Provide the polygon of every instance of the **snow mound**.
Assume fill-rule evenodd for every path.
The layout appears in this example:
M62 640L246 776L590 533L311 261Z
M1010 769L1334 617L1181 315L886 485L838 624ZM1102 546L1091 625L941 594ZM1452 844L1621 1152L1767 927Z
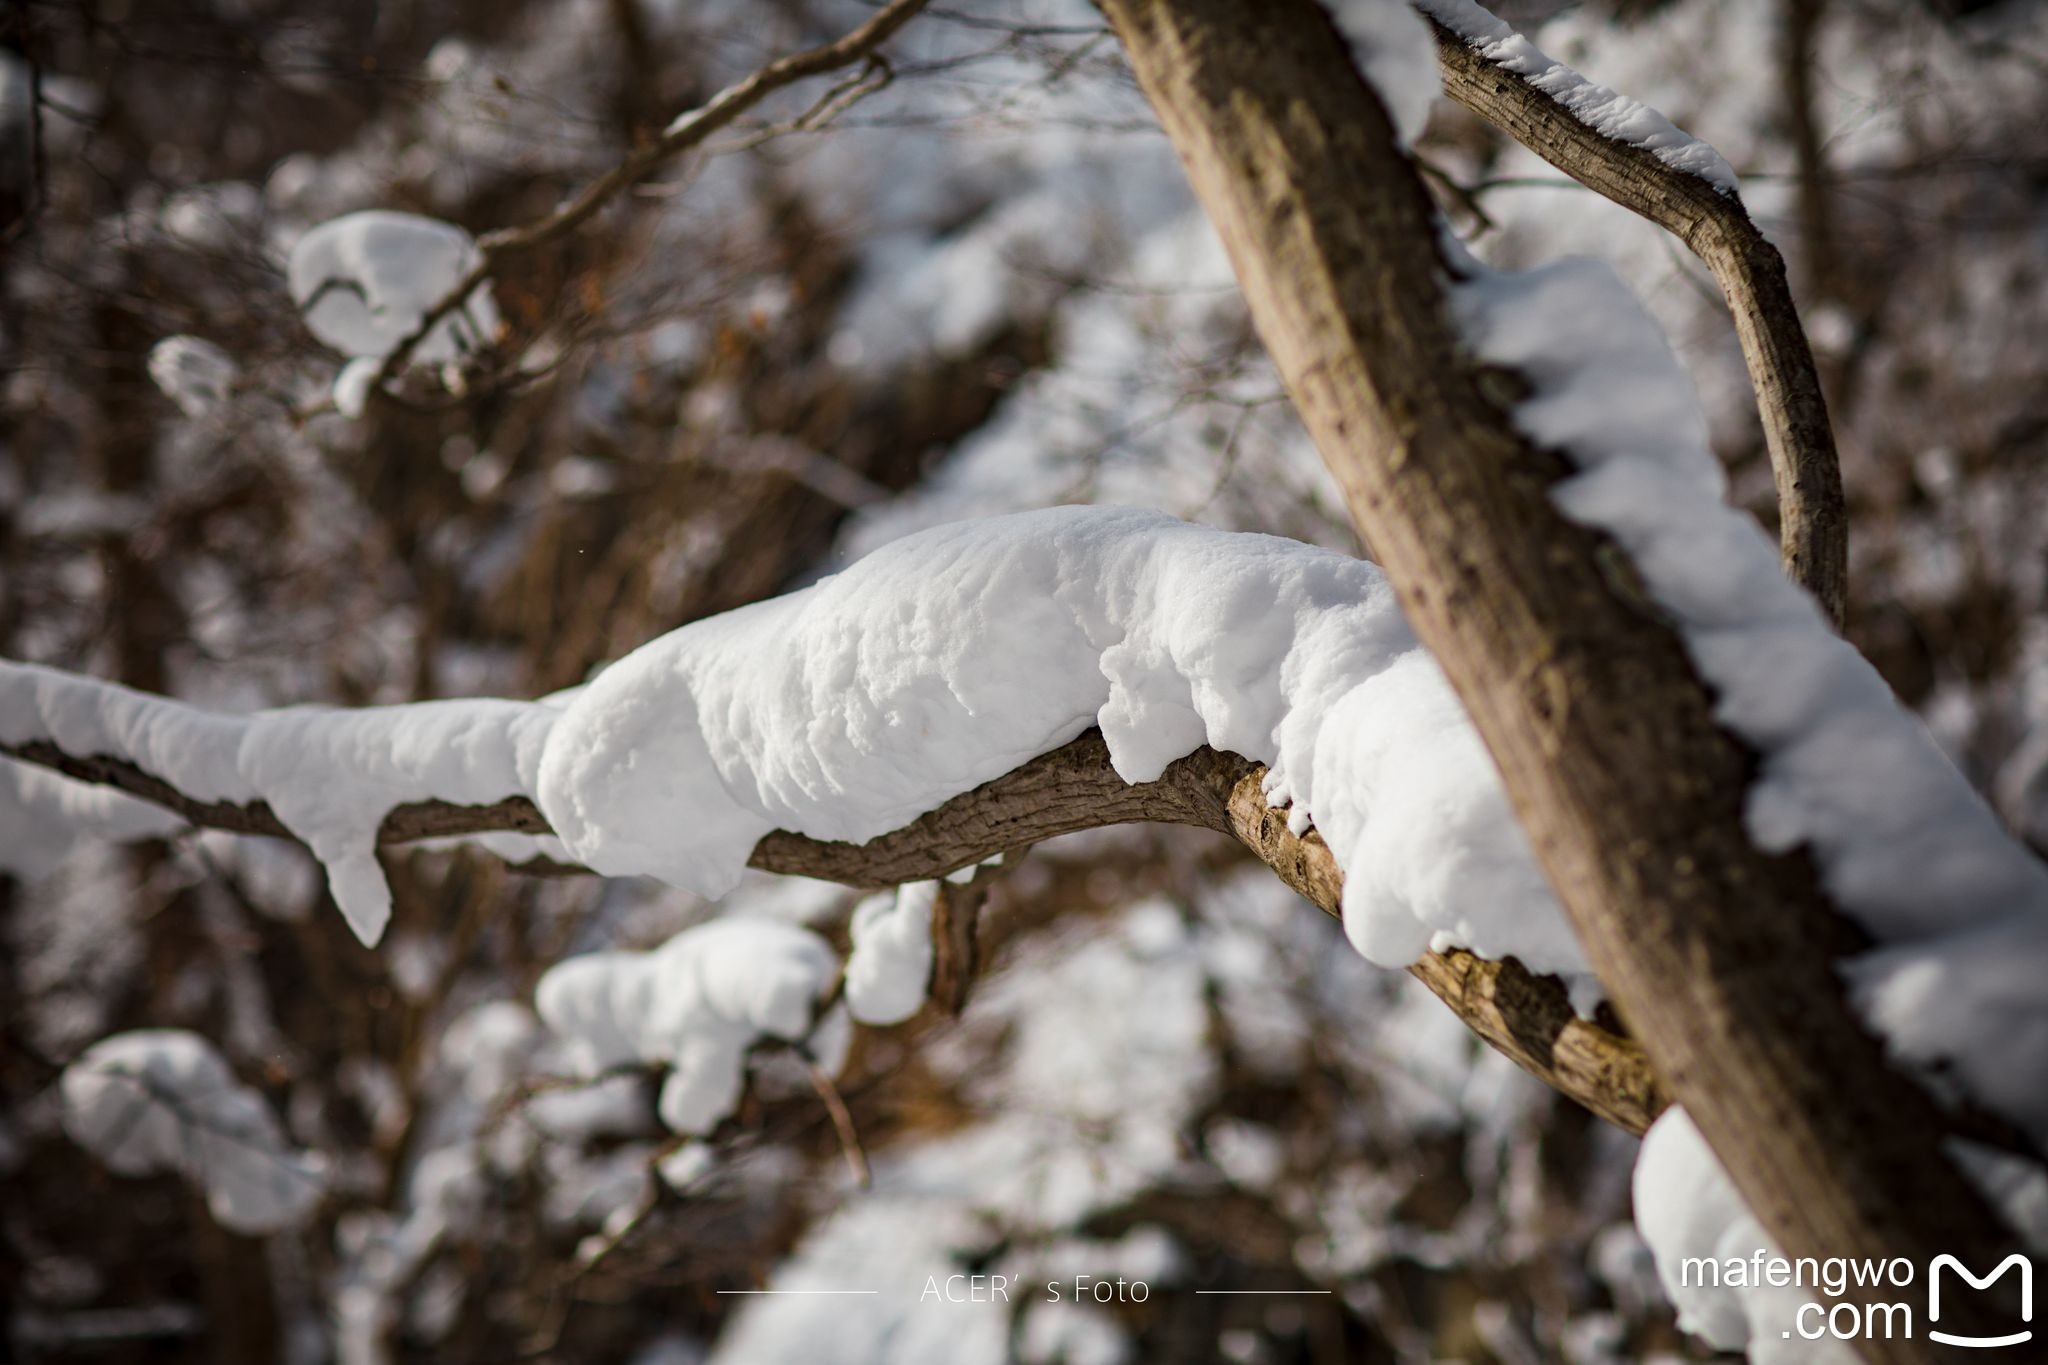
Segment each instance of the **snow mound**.
M766 918L734 916L686 929L651 952L601 952L571 959L547 971L537 988L536 1005L541 1018L566 1047L574 1064L592 1077L615 1067L650 1064L670 1067L657 1107L663 1122L679 1133L705 1135L734 1110L742 1094L748 1050L765 1037L797 1042L811 1031L821 1001L839 972L837 958L825 941L807 930Z
M98 1042L64 1071L60 1082L66 1130L120 1175L176 1170L203 1190L213 1216L226 1228L248 1234L274 1233L304 1221L325 1190L325 1166L319 1155L289 1147L260 1095L239 1083L220 1054L201 1036L180 1030L144 1030L113 1035Z
M315 337L344 355L382 358L415 332L426 315L481 258L475 241L461 228L431 218L374 209L334 218L307 231L291 250L287 269L290 293ZM426 363L453 360L486 344L497 331L498 314L486 282L471 295L466 305L435 325L413 352L413 359Z
M649 875L714 898L737 884L755 842L775 828L850 843L872 839L1098 726L1119 775L1133 783L1155 780L1169 763L1204 744L1269 764L1268 797L1320 831L1347 873L1368 871L1369 849L1399 852L1398 863L1346 882L1344 913L1353 941L1375 962L1404 966L1437 940L1518 956L1533 970L1587 978L1508 809L1492 767L1434 665L1421 654L1380 569L1360 560L1275 537L1219 532L1135 508L1067 507L936 527L890 543L812 588L689 625L628 654L579 693L557 720L541 758L537 801L572 855L606 875Z
M884 1027L913 1017L924 1004L933 964L932 915L941 884L933 881L906 884L895 891L867 899L855 908L850 926L852 948L845 967L845 997L851 1015L857 1022Z

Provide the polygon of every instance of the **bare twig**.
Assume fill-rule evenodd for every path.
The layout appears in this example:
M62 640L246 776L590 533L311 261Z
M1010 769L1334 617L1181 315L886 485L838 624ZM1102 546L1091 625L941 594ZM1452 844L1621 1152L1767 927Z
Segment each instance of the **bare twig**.
M1665 163L1649 150L1603 135L1522 76L1489 59L1483 51L1432 18L1446 93L1506 132L1573 179L1674 234L1701 258L1716 278L1730 307L1757 401L1777 487L1782 555L1789 575L1814 594L1839 629L1845 619L1847 595L1847 516L1835 443L1815 363L1790 291L1782 258L1734 193Z
M710 149L714 154L723 155L746 151L785 136L817 131L829 125L843 113L869 96L889 86L894 81L894 70L884 57L871 53L860 70L833 85L808 109L796 118L761 128L731 142L719 144Z
M802 1062L813 1086L830 1116L850 1173L857 1187L864 1189L870 1185L870 1168L850 1111L831 1077L809 1054L804 1053Z

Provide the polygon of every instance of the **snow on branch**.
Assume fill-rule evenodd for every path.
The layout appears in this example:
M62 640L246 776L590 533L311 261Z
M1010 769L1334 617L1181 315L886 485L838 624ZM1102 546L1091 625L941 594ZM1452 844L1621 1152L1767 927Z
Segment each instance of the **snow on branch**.
M326 864L337 902L367 942L381 933L391 902L374 855L379 842L500 832L555 835L564 856L606 875L647 875L717 897L750 865L871 887L929 880L1064 832L1134 821L1185 823L1233 833L1344 927L1369 959L1400 967L1456 946L1564 978L1586 1010L1592 985L1465 718L1373 565L1278 538L1223 533L1128 509L1065 508L940 527L897 541L809 589L689 625L638 649L573 694L537 704L487 700L339 711L303 707L229 718L42 668L0 663L0 751L167 805L199 824L300 839ZM1656 1112L1656 1088L1626 1045L1577 1017L1555 986L1516 995L1510 975L1433 958L1425 977L1514 1056L1634 1129Z
M210 713L170 700L36 666L0 661L0 752L164 805L196 824L237 832L292 838L306 845L324 865L336 903L360 939L376 943L390 917L390 892L373 853L389 819L408 839L463 833L484 820L496 828L528 828L532 818L517 805L470 814L461 807L495 807L529 792L553 708L543 703L488 701L436 702L348 711L303 706L236 717Z
M1415 0L1435 31L1445 92L1574 179L1674 234L1701 258L1716 278L1730 307L1756 398L1775 477L1781 524L1781 556L1789 575L1816 596L1838 629L1845 618L1847 586L1847 514L1834 438L1811 349L1794 304L1781 256L1744 208L1733 171L1713 148L1676 127L1653 109L1598 85L1537 49L1527 38L1470 0Z
M320 1156L290 1148L260 1094L240 1083L216 1049L201 1036L181 1030L141 1030L113 1035L96 1043L64 1071L60 1084L66 1128L74 1138L119 1174L141 1175L160 1170L178 1171L204 1191L211 1212L223 1226L249 1235L274 1232L301 1223L324 1195L327 1171Z
M1958 1124L1937 1098L1961 1093L2037 1138L2048 1130L2039 1071L2039 964L2048 953L2048 874L2018 846L1879 677L1788 578L1752 519L1730 507L1690 382L1638 301L1599 262L1566 261L1520 275L1486 270L1446 234L1392 122L1310 0L1243 6L1228 0L1102 1L1237 268L1254 321L1353 513L1475 717L1602 979L1740 1192L1791 1255L1953 1253L1997 1263L2028 1211L1950 1159ZM1665 1264L1716 1245L1725 1230L1709 1191L1671 1191L1698 1246L1655 1246ZM1842 962L1842 917L1880 946ZM1336 844L1349 902L1368 867Z
M467 265L436 300L412 312L411 330L389 342L375 368L358 368L348 376L346 399L357 408L367 393L386 384L459 313L469 311L471 299L507 258L560 239L584 224L617 195L683 153L697 147L775 93L798 82L871 60L878 49L926 6L930 0L891 0L863 23L830 43L776 60L722 90L704 104L677 116L658 137L644 144L547 215L525 224L486 233L468 249ZM864 92L877 87L878 81L864 81L851 87Z
M796 1043L812 1031L840 970L832 947L811 931L767 917L731 916L688 928L650 952L599 952L571 958L547 971L536 991L536 1009L549 1028L568 1043L575 1065L592 1078L624 1065L659 1064L668 1067L657 1106L660 1119L676 1133L707 1135L737 1107L743 1091L748 1053L764 1037Z

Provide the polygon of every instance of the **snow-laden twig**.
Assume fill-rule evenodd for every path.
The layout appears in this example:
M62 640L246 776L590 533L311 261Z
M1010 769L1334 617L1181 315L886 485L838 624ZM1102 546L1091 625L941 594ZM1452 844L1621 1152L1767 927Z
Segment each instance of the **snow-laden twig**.
M2004 972L2048 938L2048 875L2029 863L1865 662L1835 634L1744 515L1728 507L1694 393L1660 333L1609 271L1584 261L1517 276L1485 271L1449 239L1385 109L1308 0L1245 7L1228 0L1102 1L1238 272L1255 325L1420 636L1457 687L1600 980L1764 1224L1791 1256L1939 1254L1997 1265L2014 1243L2011 1223L1947 1155L1956 1127L1912 1062L1950 1061L1978 1100L2015 1122L2048 1125L2024 1050L2041 1018L2037 982ZM1853 1002L1837 965L1845 917L1887 944L1865 958ZM1871 1342L1871 1360L1923 1361L1925 1354ZM1347 862L1347 900L1372 863Z
M1583 185L1678 236L1711 270L1730 308L1757 402L1777 487L1781 555L1789 575L1815 595L1839 629L1845 619L1847 587L1847 514L1834 438L1815 363L1777 249L1750 218L1726 164L1710 147L1673 126L1654 111L1600 87L1536 49L1524 36L1470 0L1416 0L1436 35L1445 92Z
M639 147L552 212L532 222L486 233L477 241L478 258L441 299L425 312L414 330L386 354L367 389L379 390L405 367L415 350L443 319L458 311L509 256L553 242L584 224L616 196L684 152L697 147L771 95L795 83L869 60L877 49L926 6L929 0L892 0L867 21L830 43L776 60L720 91L703 105L677 116L657 138ZM876 83L865 76L850 88L863 94ZM838 107L828 103L822 117L835 116Z
M301 1224L324 1194L328 1176L322 1157L290 1147L261 1095L238 1082L220 1053L204 1037L182 1030L141 1030L103 1038L65 1070L60 1083L65 1126L74 1138L119 1174L138 1175L176 1169L203 1191L213 1216L224 1226L247 1234L265 1234Z

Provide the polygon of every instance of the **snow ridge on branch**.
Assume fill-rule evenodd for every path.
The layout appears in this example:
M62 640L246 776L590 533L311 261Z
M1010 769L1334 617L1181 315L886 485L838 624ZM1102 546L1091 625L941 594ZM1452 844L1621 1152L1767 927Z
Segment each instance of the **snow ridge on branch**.
M1781 556L1787 573L1816 597L1838 630L1845 620L1847 596L1847 512L1834 436L1811 347L1793 301L1782 257L1746 212L1733 171L1711 146L1676 127L1654 109L1602 87L1538 50L1528 39L1471 0L1415 0L1435 32L1445 92L1577 181L1677 236L1711 270L1729 305L1756 398L1774 473L1781 524Z

